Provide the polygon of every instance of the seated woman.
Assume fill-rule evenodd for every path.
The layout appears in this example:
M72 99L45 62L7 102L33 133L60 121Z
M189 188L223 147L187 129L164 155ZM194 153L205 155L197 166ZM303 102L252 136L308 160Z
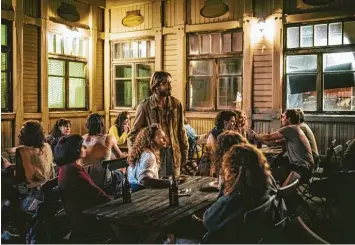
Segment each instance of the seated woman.
M54 177L53 153L49 144L45 142L45 138L42 126L39 121L33 120L29 120L24 123L19 135L19 139L20 145L16 151L16 178L20 181L26 182L28 187L31 188L40 186L48 181Z
M222 164L223 156L224 156L226 152L230 150L232 146L239 144L248 144L248 143L247 139L237 132L232 130L227 130L229 131L225 131L217 137L217 142L215 155L213 161L216 171L216 173L219 173L219 177L220 195L223 195L223 191L224 187L223 182L224 182L223 177L223 173L221 168Z
M236 121L235 130L239 133L245 138L247 138L247 128L248 130L247 118L245 112L241 110L237 110L235 111L236 115Z
M209 132L206 145L207 150L201 160L199 166L199 171L201 175L206 176L212 175L217 175L216 171L213 164L211 163L211 159L215 154L216 149L217 137L226 130L233 130L235 126L236 120L236 113L232 111L222 111L217 114L215 121L215 127Z
M203 218L203 222L208 231L208 242L217 243L256 243L255 238L260 237L261 233L270 228L277 222L284 218L286 212L284 205L278 205L279 200L272 202L261 212L254 215L254 219L245 221L244 216L246 212L266 203L275 192L275 189L272 184L271 175L267 161L263 154L253 146L249 144L234 145L223 157L222 168L223 177L225 181L225 195L219 198L205 213ZM226 219L230 220L222 226Z
M161 148L166 147L166 140L164 132L159 124L153 124L149 127L143 128L138 134L135 141L134 145L128 160L130 165L128 168L128 179L132 186L132 191L135 191L139 189L139 186L162 187L168 187L170 183L169 180L165 180L159 179L158 171L160 166L160 161L159 152Z
M85 147L83 144L83 138L79 135L70 135L72 136L62 137L55 149L55 162L60 166L58 180L59 189L64 208L72 223L74 228L78 228L80 233L81 228L83 233L88 232L86 229L88 226L88 219L81 213L86 209L102 204L111 200L111 197L109 196L93 182L89 175L85 171L82 164L82 161L86 154Z
M48 144L50 144L53 153L54 155L54 150L60 138L64 136L68 136L70 134L71 126L71 122L69 119L61 118L57 120L50 133L45 139Z
M98 113L94 113L89 115L87 119L86 126L88 130L88 134L83 135L83 145L87 148L86 155L83 160L84 165L91 165L90 176L95 184L103 188L110 186L112 182L112 178L111 171L107 170L105 174L103 169L100 163L104 160L108 160L112 159L125 157L126 155L122 153L117 145L116 139L112 136L107 134L103 134L104 126L104 122L102 117Z
M116 140L118 145L120 145L126 143L127 138L130 131L130 116L128 112L126 111L122 111L124 112L119 113L116 119L115 123L110 129L108 134L113 136Z

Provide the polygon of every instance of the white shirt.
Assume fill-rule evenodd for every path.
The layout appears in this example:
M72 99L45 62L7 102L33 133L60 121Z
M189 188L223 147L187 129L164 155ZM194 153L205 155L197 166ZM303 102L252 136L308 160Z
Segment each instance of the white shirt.
M156 157L155 156L151 151L147 150L141 154L141 155L138 161L136 162L134 168L131 164L128 168L128 181L132 184L138 184L143 185L142 181L144 177L148 177L157 179L159 178L159 174L158 173L159 167L156 161Z

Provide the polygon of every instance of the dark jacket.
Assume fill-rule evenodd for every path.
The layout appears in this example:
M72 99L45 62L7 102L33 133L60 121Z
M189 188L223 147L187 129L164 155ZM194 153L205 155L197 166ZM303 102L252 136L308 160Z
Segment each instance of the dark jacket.
M355 139L353 139L348 146L348 147L345 151L342 160L342 169L347 170L355 170Z
M59 171L58 184L60 193L66 213L70 218L73 223L78 224L82 219L82 212L87 209L104 203L113 199L106 194L103 190L96 186L90 177L85 171L82 166L75 163L71 163L60 168Z
M174 159L175 170L179 169L187 162L188 152L189 147L186 132L184 126L184 120L183 109L181 103L174 97L170 96L167 102L167 109L168 113L167 120L168 125L162 125L162 124L163 120L161 112L158 107L155 97L152 95L144 100L140 103L137 109L135 118L133 126L129 135L128 141L132 145L138 132L143 128L149 126L154 123L158 123L161 124L163 129L167 128L169 132L165 132L166 136L169 137L168 141L170 142L173 149L173 153ZM179 175L179 171L174 174Z

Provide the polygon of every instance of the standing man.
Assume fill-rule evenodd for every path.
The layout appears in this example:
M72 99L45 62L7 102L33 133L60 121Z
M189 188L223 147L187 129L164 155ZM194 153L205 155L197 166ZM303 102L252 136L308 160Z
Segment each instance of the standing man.
M159 176L162 177L168 175L180 176L180 168L186 164L188 155L188 141L184 126L184 118L182 105L177 99L171 96L171 88L172 77L168 72L162 71L156 71L152 76L150 82L150 88L153 94L149 97L143 100L139 105L137 109L133 127L129 135L128 141L128 145L132 146L140 129L149 126L154 123L159 123L167 138L167 147L160 150L160 165Z

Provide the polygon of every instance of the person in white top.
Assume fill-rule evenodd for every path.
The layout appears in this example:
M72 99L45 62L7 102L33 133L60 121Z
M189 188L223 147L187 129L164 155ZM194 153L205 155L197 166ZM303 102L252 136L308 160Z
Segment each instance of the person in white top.
M168 187L170 183L168 180L159 179L159 174L160 160L159 153L160 149L166 147L166 137L164 132L159 124L152 124L151 126L144 128L139 132L137 136L131 152L128 158L129 165L128 170L128 179L132 186L132 190L134 191L140 186L161 187Z
M111 182L111 171L106 171L106 177L104 187L103 182L104 170L101 165L102 160L108 160L118 158L127 157L121 151L117 145L117 141L113 136L103 133L104 127L104 123L103 119L100 115L96 113L91 113L87 119L86 126L88 129L88 133L82 136L84 140L83 144L86 148L86 156L83 160L83 165L91 165L90 176L93 180L95 184L103 188L107 187Z

